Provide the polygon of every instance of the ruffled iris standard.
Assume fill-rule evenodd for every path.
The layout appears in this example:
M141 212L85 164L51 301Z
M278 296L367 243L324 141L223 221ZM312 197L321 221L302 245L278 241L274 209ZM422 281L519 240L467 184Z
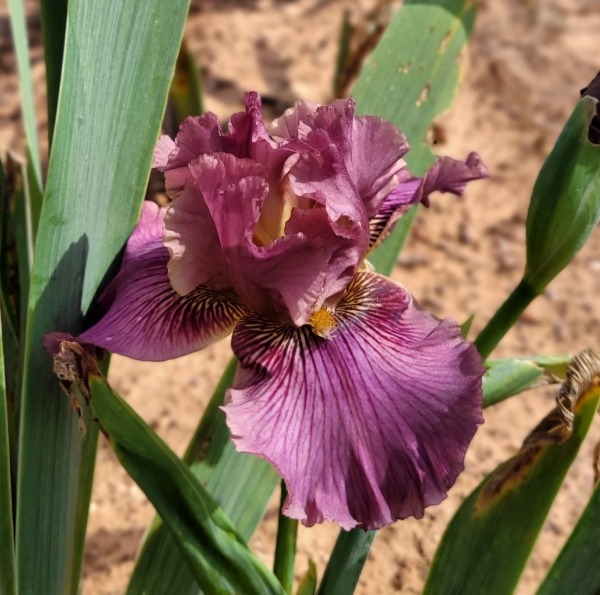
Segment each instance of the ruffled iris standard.
M474 152L463 162L441 157L422 179L412 176L402 158L409 148L404 135L390 123L377 117L355 116L353 100L339 100L326 107L302 101L266 130L257 93L246 94L246 112L234 114L225 135L214 113L186 119L174 141L162 136L155 152L154 168L164 172L167 195L174 200L167 210L145 201L140 221L127 245L121 270L98 301L106 315L77 339L132 358L156 361L177 357L201 349L233 331L232 348L240 361L232 389L228 390L224 410L237 449L268 459L285 479L289 493L283 512L309 526L328 518L346 528L374 529L408 516L422 517L425 507L441 502L463 468L464 454L481 421L483 363L474 346L462 338L459 326L451 319L439 320L419 307L404 287L371 271L364 258L387 236L400 216L435 190L461 193L468 181L487 176L486 168Z

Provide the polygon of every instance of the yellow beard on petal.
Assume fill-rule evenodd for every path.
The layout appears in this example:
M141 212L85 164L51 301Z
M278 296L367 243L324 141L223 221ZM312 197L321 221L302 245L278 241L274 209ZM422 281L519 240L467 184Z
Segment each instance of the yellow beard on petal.
M321 309L313 313L307 323L311 326L314 333L319 336L326 339L332 338L334 331L337 326L337 322L332 312L325 308L321 308Z

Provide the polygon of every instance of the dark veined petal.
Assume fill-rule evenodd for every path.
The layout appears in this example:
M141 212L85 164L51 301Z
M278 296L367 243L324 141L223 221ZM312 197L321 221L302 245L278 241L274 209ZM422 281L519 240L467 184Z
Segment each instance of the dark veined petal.
M170 284L167 269L169 253L162 243L165 209L161 209L154 203L146 201L143 206L141 219L128 242L120 271L101 296L97 306L106 312L98 323L83 333L77 339L135 359L157 361L175 358L203 348L229 334L237 321L245 312L234 292L217 292L201 286L182 297L174 291Z
M333 315L337 326L328 340L316 336L307 325L299 329L277 325L258 315L250 314L238 322L231 344L241 364L224 408L237 449L268 459L286 480L289 494L283 512L309 526L326 519L336 521L346 530L358 525L370 530L409 516L422 517L425 507L441 502L463 468L465 451L483 419L481 379L485 369L473 344L463 339L458 325L451 319L439 320L420 308L404 288L377 274L359 272Z
M464 162L447 157L438 157L434 165L428 170L423 178L413 177L408 170L403 170L399 175L400 183L384 200L375 216L370 219L370 252L390 235L398 219L408 211L415 204L422 202L425 206L429 206L429 196L433 191L450 192L461 196L468 182L490 176L488 170L477 153L471 152Z

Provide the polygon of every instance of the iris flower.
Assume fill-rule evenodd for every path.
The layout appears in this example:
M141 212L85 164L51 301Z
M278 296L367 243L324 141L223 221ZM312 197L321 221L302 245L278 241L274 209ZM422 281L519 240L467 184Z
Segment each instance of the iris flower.
M461 194L468 181L487 176L486 168L474 152L463 162L441 157L422 179L412 176L402 158L410 148L403 134L389 122L373 116L355 116L353 100L338 100L327 106L300 101L267 130L263 122L259 95L249 92L245 98L246 111L233 115L226 134L213 113L186 119L174 141L164 135L158 142L153 167L164 173L166 192L173 201L167 210L145 201L140 221L128 242L120 271L98 301L105 315L77 339L140 360L163 361L201 349L233 332L232 348L239 361L233 387L227 392L224 410L236 449L267 459L285 480L288 492L283 512L309 526L328 518L347 530L356 526L371 530L409 516L423 517L424 507L441 502L463 468L465 452L481 421L483 363L473 344L463 339L458 323L449 318L440 320L420 307L404 287L374 272L365 258L390 232L400 216L435 190Z

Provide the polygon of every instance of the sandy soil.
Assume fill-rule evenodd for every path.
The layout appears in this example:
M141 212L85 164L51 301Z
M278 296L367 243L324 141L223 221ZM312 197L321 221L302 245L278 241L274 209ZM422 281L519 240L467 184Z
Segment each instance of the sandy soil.
M461 322L475 312L472 337L480 330L520 278L524 262L524 225L529 197L537 172L578 98L578 90L589 82L600 66L596 51L600 19L600 5L594 0L551 0L495 2L487 0L481 6L473 37L464 61L464 80L453 109L438 120L439 152L461 159L471 150L479 151L493 175L490 180L471 185L462 200L449 196L436 197L430 210L422 210L392 277L410 288L417 299L438 316L452 316ZM224 119L241 106L243 90L254 89L267 97L266 117L272 117L299 97L326 103L330 99L341 11L350 8L353 22L360 24L376 0L194 1L187 31L189 44L204 70L207 107ZM542 388L526 393L485 411L486 421L468 451L465 471L443 504L428 511L424 519L399 522L380 531L360 581L357 594L420 593L431 560L446 525L461 501L492 468L515 453L526 435L553 406L554 388ZM113 385L178 453L182 452L231 353L227 341L202 352L161 364L138 363L115 355L109 376ZM588 346L600 351L600 245L600 233L597 229L582 252L520 319L496 351L495 356L574 353ZM108 595L124 593L141 534L154 515L152 507L119 465L106 442L101 439L90 514L83 594ZM518 595L532 594L564 542L592 490L592 450L600 438L600 426L595 424L551 511L517 591ZM22 149L13 56L10 52L5 9L0 12L0 140L3 149ZM296 570L299 577L313 557L321 575L339 529L326 523L310 529L300 527ZM272 564L278 495L274 495L265 518L250 544L267 563ZM33 13L29 19L34 41L34 80L43 106L43 63L39 39L39 21Z

